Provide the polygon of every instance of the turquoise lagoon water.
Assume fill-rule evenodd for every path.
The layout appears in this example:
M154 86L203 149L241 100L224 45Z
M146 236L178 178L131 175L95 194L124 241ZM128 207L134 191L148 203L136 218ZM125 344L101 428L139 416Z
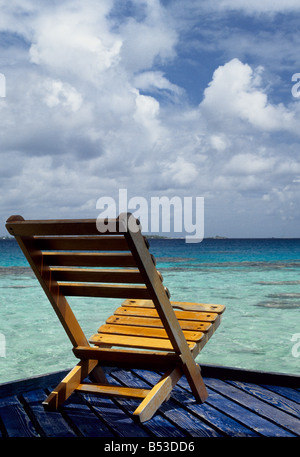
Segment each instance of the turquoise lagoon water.
M226 308L221 325L197 358L200 363L276 372L299 374L300 362L300 351L295 350L295 345L300 338L300 239L206 239L199 243L187 244L184 240L168 239L150 239L150 249L156 258L158 268L164 276L164 284L170 289L172 300L225 304ZM70 368L76 363L69 341L44 293L32 273L15 240L0 240L0 383ZM70 302L81 325L88 336L92 335L122 300L109 299L73 298Z

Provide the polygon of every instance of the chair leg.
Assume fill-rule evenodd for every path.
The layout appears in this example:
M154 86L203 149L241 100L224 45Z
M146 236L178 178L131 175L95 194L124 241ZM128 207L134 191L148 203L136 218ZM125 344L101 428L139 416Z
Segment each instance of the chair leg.
M197 402L202 403L208 398L208 393L201 374L201 369L200 367L196 362L193 367L190 368L185 365L183 365L183 370L189 384L191 388L193 394Z
M104 371L100 365L97 365L91 372L89 376L90 380L95 383L108 385L109 384Z
M157 410L166 399L168 399L173 388L179 380L183 374L181 368L177 367L175 369L171 369L165 373L156 385L155 385L133 413L133 417L139 421L144 422L150 419Z
M98 364L98 360L90 360L86 359L79 362L69 373L58 385L51 393L43 403L44 409L51 411L55 410L71 395L78 386L89 374Z

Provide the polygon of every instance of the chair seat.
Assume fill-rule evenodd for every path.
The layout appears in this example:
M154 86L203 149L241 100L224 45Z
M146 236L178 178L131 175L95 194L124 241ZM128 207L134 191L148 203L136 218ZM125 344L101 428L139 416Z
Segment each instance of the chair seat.
M108 318L105 324L100 326L97 333L90 337L89 342L99 347L111 347L115 346L120 347L149 349L173 351L173 348L167 333L151 300L136 300L128 299L123 302L121 307L117 308L113 315ZM190 349L199 352L207 342L219 325L221 320L221 316L225 309L224 305L217 305L183 302L170 302L173 308L186 340Z

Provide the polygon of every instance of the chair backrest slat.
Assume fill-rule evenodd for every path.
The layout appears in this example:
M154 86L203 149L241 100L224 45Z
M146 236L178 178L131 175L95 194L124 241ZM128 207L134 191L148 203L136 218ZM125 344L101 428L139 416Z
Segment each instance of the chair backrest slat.
M20 219L16 220L16 218L23 218L20 216L11 216L7 221L7 229L13 236L54 236L56 235L65 236L69 235L74 236L87 236L94 235L98 236L105 235L116 235L119 231L119 224L118 219L110 219L105 222L106 232L99 232L95 219L77 220L28 220ZM122 227L121 230L125 230Z
M43 260L46 265L51 266L73 266L96 267L136 267L136 262L134 258L131 253L97 253L67 252L55 251L57 252L46 251L42 251Z
M45 250L55 250L53 251L62 250L87 251L128 251L128 245L124 237L125 236L107 236L103 235L103 236L68 236L44 237L40 236L34 237L35 246L42 251Z
M49 267L53 278L57 281L85 282L96 282L111 283L134 284L145 284L139 270L135 269L101 269L75 268Z
M145 286L137 285L139 286L122 285L116 284L112 285L94 284L70 283L60 283L59 286L62 293L66 296L98 297L115 298L124 298L131 297L135 299L150 299L150 295L148 290Z

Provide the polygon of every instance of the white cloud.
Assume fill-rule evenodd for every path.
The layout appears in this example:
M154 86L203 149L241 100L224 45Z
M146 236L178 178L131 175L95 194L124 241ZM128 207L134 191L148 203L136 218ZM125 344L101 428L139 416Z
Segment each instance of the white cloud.
M178 156L175 162L170 162L166 161L162 163L162 170L163 168L162 179L166 182L168 182L168 186L170 187L174 186L174 188L184 186L191 185L196 178L198 173L194 164L187 161L184 157Z
M77 92L77 90L70 85L56 80L47 80L45 83L45 90L46 94L44 99L47 105L51 108L60 105L60 104L68 108L72 111L77 111L80 107L82 103L82 98L81 94Z
M66 76L68 74L79 76L95 84L104 72L118 62L122 45L122 40L110 31L105 16L109 10L107 1L100 7L92 10L91 6L94 2L89 3L85 7L77 1L74 5L64 2L58 7L46 11L38 16L33 22L34 29L33 40L29 53L31 62L38 65L47 67L56 73Z
M261 80L260 76L263 69L260 67L254 70L247 64L242 63L239 59L235 58L215 70L212 80L204 92L204 99L201 103L200 108L209 113L212 118L215 117L228 126L228 120L236 119L239 122L245 122L257 129L264 131L287 130L296 133L298 130L298 123L294 110L288 108L282 104L274 105L268 101L268 97L261 85Z
M128 18L124 23L120 25L119 30L123 38L123 44L121 52L122 62L127 70L134 73L145 70L151 69L155 62L164 62L175 57L176 53L175 49L178 39L178 35L175 29L169 23L168 12L164 9L159 0L147 0L140 2L136 0L132 3L139 7L144 7L144 16L143 21L137 19L133 17Z
M159 59L160 61L164 61L175 56L175 52L174 48L176 41L176 34L170 31L160 24L153 26L146 24L141 24L131 19L122 29L121 32L124 37L124 41L121 54L125 67L130 71L135 72L149 69L153 66L155 59Z
M210 142L212 147L218 151L224 151L228 146L228 141L224 135L217 135L213 134L210 138Z
M147 90L156 92L162 91L166 91L171 94L179 96L184 92L182 88L172 83L164 76L163 72L159 71L147 71L139 74L134 78L134 85L139 89L148 91Z
M295 11L300 10L300 6L298 0L266 0L262 1L258 0L250 0L246 2L242 2L239 0L220 0L218 7L225 10L229 9L246 11L244 12L249 13L267 13L278 12Z
M273 157L264 157L256 154L250 153L241 153L233 156L229 161L224 167L224 171L232 174L243 175L255 175L263 173L272 173L275 161Z

